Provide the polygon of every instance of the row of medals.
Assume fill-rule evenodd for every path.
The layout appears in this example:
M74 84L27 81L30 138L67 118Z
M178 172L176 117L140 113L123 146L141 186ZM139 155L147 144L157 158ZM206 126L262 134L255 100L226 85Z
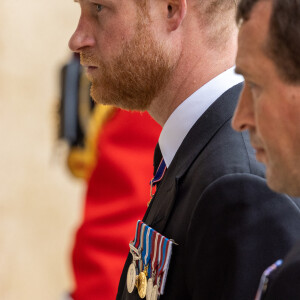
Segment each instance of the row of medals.
M136 262L139 262L141 259L141 255L139 250L135 248L131 243L130 245L130 251L133 257L133 261L129 267L127 274L127 289L129 293L132 293L136 287L139 295L142 299L146 297L146 300L157 300L159 297L159 280L157 280L157 284L154 285L155 271L152 275L147 281L148 273L148 267L146 266L144 271L141 271L137 276L137 269Z

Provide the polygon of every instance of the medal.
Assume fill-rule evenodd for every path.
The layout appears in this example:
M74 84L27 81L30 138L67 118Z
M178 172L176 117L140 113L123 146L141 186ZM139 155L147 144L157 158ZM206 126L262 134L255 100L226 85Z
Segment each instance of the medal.
M157 254L158 256L156 264L157 264L156 266L157 270L155 278L155 284L153 288L151 296L151 300L153 299L154 300L158 299L160 295L159 291L160 283L160 276L162 268L164 255L163 254L163 247L165 239L162 235L159 235L158 248L158 252Z
M152 291L154 286L155 271L156 265L155 258L156 260L156 250L157 246L158 234L157 232L153 230L152 233L151 240L150 251L149 276L150 278L148 279L146 295L146 300L151 300Z
M147 272L143 271L138 276L137 281L138 293L141 299L145 298L147 289L147 277L145 273Z
M151 293L148 299L151 300L157 300L159 297L159 285L158 270L161 259L161 250L164 238L160 233L155 232L154 245L153 249L154 248L152 252L153 258L151 258L152 276L152 280L150 284L152 284Z
M136 274L136 268L135 263L131 263L131 264L128 270L127 275L127 289L129 293L132 293L134 289L135 288L137 275Z
M137 272L136 261L140 260L140 256L138 253L138 249L136 249L131 243L130 245L130 251L133 257L133 261L130 265L127 274L127 289L129 293L132 293L136 285L138 276L137 277Z
M139 240L142 222L138 221L136 229L136 233L134 241L129 243L130 251L132 255L133 259L131 264L129 267L127 274L127 289L129 293L132 293L136 285L137 279L137 271L136 261L138 261L141 259L140 252L137 247L139 246L140 238Z
M156 284L153 288L151 295L151 300L157 300L159 296L158 287Z
M147 284L146 296L146 300L151 300L152 293L153 289L153 278L149 278Z
M157 298L158 297L164 293L165 282L171 255L171 250L172 242L168 239L164 237L163 237L160 243L159 252L159 257L158 268L156 284L158 290L157 294Z
M143 299L146 295L147 285L147 277L148 269L146 266L146 261L145 259L147 250L147 246L149 246L147 236L149 236L150 228L146 224L142 223L141 233L140 235L141 245L140 249L142 252L142 259L139 260L140 266L139 270L140 270L140 272L138 276L136 285L137 287L139 296ZM144 265L144 271L141 271L143 269L143 263Z
M170 240L163 236L141 221L138 221L136 231L135 239L129 243L130 251L133 257L127 273L127 289L129 293L132 293L136 286L138 294L141 299L152 300L157 300L162 295L163 295L171 256L173 240Z
M154 230L148 226L146 226L144 232L143 236L142 251L142 260L144 267L144 271L139 274L138 279L138 293L140 297L140 298L144 298L147 294L148 286L148 281L147 283L149 271L148 273L148 271L150 259L150 255L152 243L152 238Z

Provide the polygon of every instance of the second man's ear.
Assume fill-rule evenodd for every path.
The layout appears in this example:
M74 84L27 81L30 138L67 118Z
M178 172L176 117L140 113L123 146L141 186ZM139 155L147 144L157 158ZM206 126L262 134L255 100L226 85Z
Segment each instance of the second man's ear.
M167 14L169 26L169 29L172 31L176 30L179 26L183 20L185 16L187 8L187 5L186 0L170 0L168 1L167 2Z

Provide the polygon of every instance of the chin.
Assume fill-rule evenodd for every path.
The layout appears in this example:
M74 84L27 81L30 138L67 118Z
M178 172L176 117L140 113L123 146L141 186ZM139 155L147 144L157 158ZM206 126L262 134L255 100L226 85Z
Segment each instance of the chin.
M298 181L294 179L293 181L286 185L283 189L283 193L285 193L293 197L300 197L300 181Z
M298 181L296 177L289 176L288 174L284 174L284 172L279 173L273 172L267 168L266 175L267 184L270 189L278 193L286 194L290 196L296 197L300 197L300 181L299 179ZM278 170L282 171L282 168Z
M279 193L285 193L285 190L284 185L281 179L281 174L276 174L270 167L266 166L266 178L268 187L272 190Z

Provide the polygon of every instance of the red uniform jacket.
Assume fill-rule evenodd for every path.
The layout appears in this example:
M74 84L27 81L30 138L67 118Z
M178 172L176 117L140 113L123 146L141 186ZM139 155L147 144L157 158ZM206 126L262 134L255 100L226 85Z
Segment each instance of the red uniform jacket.
M98 138L98 156L97 163L89 179L85 202L83 220L76 234L73 252L73 266L75 281L75 289L72 295L74 300L106 300L115 299L122 269L129 250L129 241L133 239L137 220L142 218L146 210L150 195L149 183L153 175L153 153L161 128L148 114L135 113L124 111L118 109L113 116L104 125Z

